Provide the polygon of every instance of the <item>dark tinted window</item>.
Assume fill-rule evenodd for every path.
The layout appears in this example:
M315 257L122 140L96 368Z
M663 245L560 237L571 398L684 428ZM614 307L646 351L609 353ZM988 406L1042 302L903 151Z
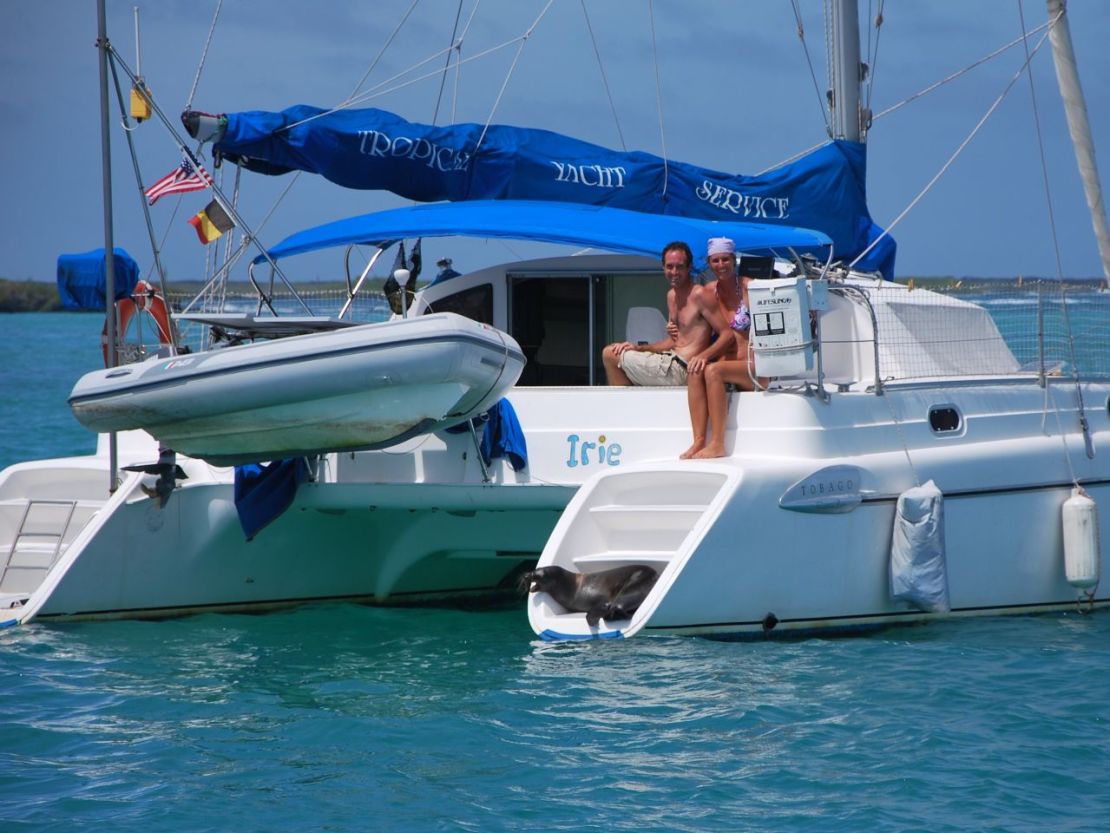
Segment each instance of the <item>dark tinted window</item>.
M590 385L601 370L600 352L604 345L600 336L595 338L595 352L591 369L590 332L603 332L600 325L605 319L604 284L597 278L541 277L511 277L511 335L516 339L528 361L518 383L522 386L537 385ZM590 292L594 292L595 321L590 322Z
M447 312L452 312L481 323L493 325L493 289L491 284L483 284L446 297L437 301L424 314Z

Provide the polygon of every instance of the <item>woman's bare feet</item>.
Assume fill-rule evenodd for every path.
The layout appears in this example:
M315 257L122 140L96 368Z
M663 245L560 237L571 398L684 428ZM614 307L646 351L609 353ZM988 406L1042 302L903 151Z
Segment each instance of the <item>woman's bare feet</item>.
M679 459L690 459L696 456L705 446L705 442L704 438L695 438L694 443L685 451L681 454Z
M723 444L711 443L693 455L693 459L711 459L724 457L726 454Z

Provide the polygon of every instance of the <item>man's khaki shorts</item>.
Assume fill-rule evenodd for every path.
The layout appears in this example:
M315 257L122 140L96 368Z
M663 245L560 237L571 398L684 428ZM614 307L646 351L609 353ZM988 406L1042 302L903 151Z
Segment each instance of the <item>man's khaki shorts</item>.
M647 386L685 386L687 382L686 364L673 350L660 353L656 353L627 350L621 355L619 365L625 374L634 385Z

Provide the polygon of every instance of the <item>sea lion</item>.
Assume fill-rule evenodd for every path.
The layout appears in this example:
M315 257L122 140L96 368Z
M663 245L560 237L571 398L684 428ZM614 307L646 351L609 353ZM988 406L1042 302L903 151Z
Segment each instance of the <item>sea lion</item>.
M578 573L553 565L538 568L522 575L521 586L529 592L545 592L568 612L585 612L588 624L593 627L603 618L609 620L628 619L642 603L658 578L658 573L650 567L642 565L624 566L598 572Z

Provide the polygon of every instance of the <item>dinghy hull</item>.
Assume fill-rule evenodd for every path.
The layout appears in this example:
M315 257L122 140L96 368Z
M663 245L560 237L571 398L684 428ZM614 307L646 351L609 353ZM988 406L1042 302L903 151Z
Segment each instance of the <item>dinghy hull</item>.
M74 387L69 402L77 421L97 432L144 429L170 449L220 465L267 460L332 451L381 448L458 423L489 408L515 383L525 363L516 341L498 330L449 313L286 338L169 358L152 358L143 363L87 373Z

